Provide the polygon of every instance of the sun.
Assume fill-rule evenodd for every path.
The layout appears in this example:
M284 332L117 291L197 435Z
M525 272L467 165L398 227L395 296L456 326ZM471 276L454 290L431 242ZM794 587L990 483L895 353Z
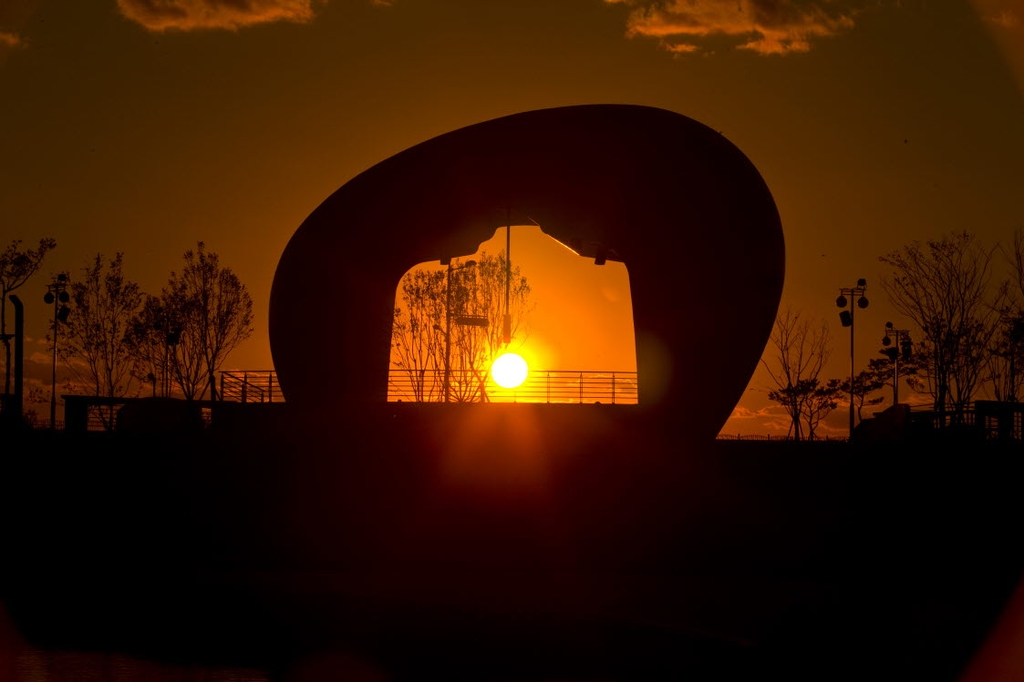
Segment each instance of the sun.
M528 370L527 362L519 355L514 353L506 353L496 358L491 367L491 374L495 382L500 386L507 389L517 388L527 379Z

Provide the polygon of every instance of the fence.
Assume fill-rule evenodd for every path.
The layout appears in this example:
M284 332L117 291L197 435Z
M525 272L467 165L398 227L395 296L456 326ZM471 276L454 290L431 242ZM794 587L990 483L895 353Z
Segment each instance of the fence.
M733 434L719 433L716 440L742 441L801 442L845 442L849 440L846 436L823 435L817 435L812 439L805 438L798 441L791 435L779 434Z
M451 370L449 380L448 402L481 402L504 403L515 402L581 404L638 404L637 372L563 370L535 370L530 372L523 384L514 389L507 389L497 385L486 370ZM389 373L388 401L445 402L444 370L406 370L392 369Z
M263 403L284 402L284 397L277 380L277 376L275 370L233 370L221 372L220 389L220 399L224 401L247 403Z

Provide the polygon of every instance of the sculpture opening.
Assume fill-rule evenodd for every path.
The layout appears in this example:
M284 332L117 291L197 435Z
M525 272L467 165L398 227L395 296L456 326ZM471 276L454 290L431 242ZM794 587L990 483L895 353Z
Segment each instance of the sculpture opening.
M634 331L628 273L624 263L582 257L543 233L538 225L502 226L473 253L450 259L445 266L439 261L418 264L405 272L396 288L388 380L388 400L406 402L499 402L636 404L638 396Z

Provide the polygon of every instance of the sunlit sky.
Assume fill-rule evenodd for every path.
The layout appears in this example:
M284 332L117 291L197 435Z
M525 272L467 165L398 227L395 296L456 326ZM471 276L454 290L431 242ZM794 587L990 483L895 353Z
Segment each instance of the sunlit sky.
M582 258L541 231L541 227L534 225L516 225L512 228L511 249L512 264L527 280L531 289L526 302L528 311L508 349L522 354L535 369L636 372L636 363L628 273L623 262L609 261L598 267L592 258ZM506 247L506 227L501 227L472 254L461 254L465 257L504 254ZM441 269L438 261L415 265L413 269ZM395 305L405 305L400 299Z
M20 294L28 304L30 382L49 381L43 337L48 313L40 302L50 273L79 270L91 254L124 252L127 275L155 294L186 251L201 239L246 282L256 302L256 334L228 359L228 367L271 367L266 325L270 286L279 255L295 229L324 198L356 174L409 146L468 124L525 110L585 103L629 103L660 107L690 116L720 131L754 161L775 197L785 230L788 266L783 304L833 325L833 357L826 374L840 378L848 373L849 341L833 302L838 290L866 277L871 307L857 315L858 355L873 358L885 320L895 318L876 283L884 273L877 257L916 239L936 238L952 230L971 230L991 245L1024 225L1024 3L1020 0L706 0L566 0L538 2L527 0L94 0L3 0L0 9L0 240L56 237L59 247ZM724 432L784 433L786 420L766 401L767 377L759 370ZM843 432L846 417L839 413L828 427ZM542 301L541 274L536 274L535 296Z

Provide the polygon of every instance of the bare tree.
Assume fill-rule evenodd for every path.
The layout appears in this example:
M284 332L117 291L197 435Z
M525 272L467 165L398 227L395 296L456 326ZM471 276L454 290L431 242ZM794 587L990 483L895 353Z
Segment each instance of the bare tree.
M1024 369L1024 310L1007 307L1000 319L996 332L991 338L988 355L986 359L987 381L991 387L994 398L999 401L1016 402L1021 399L1021 374Z
M1003 255L1011 270L1011 280L1012 302L1018 308L1024 306L1024 229L1015 230L1012 247L1002 249Z
M197 250L188 250L183 256L185 263L180 273L172 271L168 285L162 292L161 305L166 314L180 326L180 332L172 349L169 364L174 381L188 400L200 398L209 391L210 399L216 399L216 386L215 375L229 353L252 335L252 299L245 286L230 268L220 266L219 255L206 251L204 242L197 242Z
M817 429L821 421L830 413L838 407L838 400L841 395L848 394L838 379L831 379L822 384L816 379L808 383L813 384L813 388L807 396L805 408L807 424L807 440L813 440L817 439Z
M5 375L4 394L10 394L12 377L11 366L11 347L6 328L6 304L8 296L24 284L31 276L37 272L45 256L56 247L56 241L52 238L41 238L36 249L19 250L21 240L13 240L0 255L0 339L3 343L5 355Z
M406 274L401 281L399 289L402 306L395 307L392 331L392 366L404 375L402 385L410 388L413 401L421 402L430 400L440 391L438 370L442 368L444 347L444 317L446 313L446 272L417 269Z
M991 338L990 350L987 360L988 379L996 400L1015 402L1021 399L1021 375L1024 370L1024 230L1016 230L1012 245L1000 248L1009 272L1006 297L1000 309L1000 317L996 331Z
M828 405L828 396L821 395L819 377L830 356L830 334L827 324L823 321L817 326L790 309L785 309L777 317L768 343L774 352L774 365L762 357L762 362L775 385L768 395L770 399L781 404L790 419L788 434L798 441L805 438L804 423L808 424L807 437L811 437L816 426Z
M392 381L393 393L408 394L415 401L443 400L445 396L444 382L439 378L447 365L449 370L448 397L457 402L487 401L485 378L488 366L504 346L504 318L508 316L510 337L522 339L529 310L530 286L518 267L509 268L503 250L496 257L483 252L470 266L469 261L453 262L450 271L417 269L406 274L399 286L400 305L395 308L392 332L392 368L402 374L400 380Z
M134 357L133 374L137 380L144 384L151 384L153 395L169 396L171 392L171 349L177 344L181 332L180 323L175 320L172 312L165 309L161 296L146 295L138 313L132 321L129 332Z
M453 336L453 342L458 350L459 364L465 374L476 378L476 382L465 382L463 399L487 401L485 378L492 362L513 339L523 340L525 336L525 322L531 309L529 301L530 286L518 267L513 267L509 271L504 249L496 257L482 253L474 272L472 284L462 290L463 298L453 300L453 315L465 318L486 320L487 326L457 325L458 330ZM505 339L505 322L507 316L508 322L509 343Z
M882 280L882 287L894 308L914 322L923 334L923 342L918 344L918 354L922 359L915 383L933 397L934 409L941 414L949 414L952 423L961 423L982 378L988 344L998 324L999 301L1005 289L993 285L992 260L995 248L987 248L972 234L964 232L947 235L938 241L914 242L900 250L880 257L880 261L890 267L890 275Z
M870 406L881 404L884 400L884 396L870 397L876 392L886 386L892 375L891 365L887 358L876 358L869 361L868 368L857 373L853 379L852 390L850 379L845 379L840 386L842 393L848 396L852 394L857 415L858 422L863 420L862 410L865 405Z
M83 269L81 279L73 280L69 288L72 311L67 320L62 342L58 346L58 354L79 381L88 386L95 396L112 398L129 394L133 378L133 345L130 338L131 324L142 304L143 296L137 283L126 279L123 273L123 253L117 253L113 259L105 259L99 254ZM113 429L113 407L100 411L105 427Z

